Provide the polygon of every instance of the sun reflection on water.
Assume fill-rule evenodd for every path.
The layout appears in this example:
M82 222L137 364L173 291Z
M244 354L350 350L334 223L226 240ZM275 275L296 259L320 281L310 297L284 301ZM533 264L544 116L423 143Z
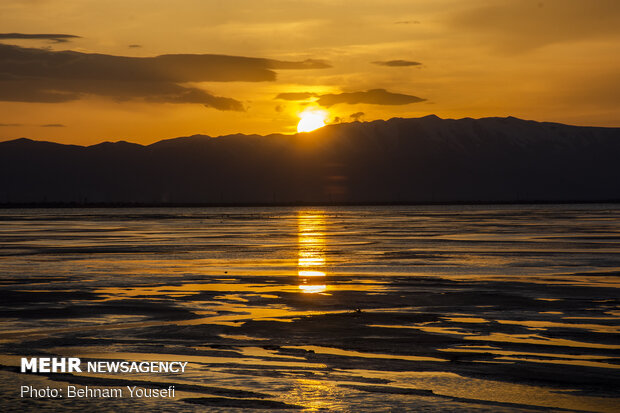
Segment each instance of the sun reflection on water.
M300 279L299 289L306 293L324 293L328 289L322 277L326 277L325 242L325 217L323 213L319 211L300 211L297 218L298 222L298 255L297 272Z
M337 386L329 381L325 381L306 379L296 379L293 387L286 396L286 401L292 404L304 406L304 411L332 411L337 403L343 396Z
M324 292L328 289L326 285L305 285L303 284L298 287L305 293L319 293Z

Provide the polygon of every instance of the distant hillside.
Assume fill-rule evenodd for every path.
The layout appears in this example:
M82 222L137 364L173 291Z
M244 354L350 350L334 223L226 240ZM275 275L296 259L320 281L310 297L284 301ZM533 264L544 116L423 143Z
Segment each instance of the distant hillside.
M580 127L507 118L462 119L456 120L428 116L420 118L331 125L307 134L258 136L234 135L215 138L199 135L162 141L146 146L124 142L106 143L85 147L19 139L0 143L0 203L169 203L178 204L393 203L575 201L620 200L620 128Z

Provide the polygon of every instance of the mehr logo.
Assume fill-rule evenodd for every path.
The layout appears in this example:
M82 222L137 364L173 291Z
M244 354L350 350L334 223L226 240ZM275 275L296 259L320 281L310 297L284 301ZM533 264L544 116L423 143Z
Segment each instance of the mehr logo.
M145 361L141 362L117 361L87 361L84 368L87 372L102 373L157 373L161 374L174 373L184 373L188 362L174 361ZM81 362L80 358L74 357L68 358L46 357L34 357L30 358L21 358L21 372L44 373L69 373L76 372L80 373L84 370L80 367Z
M35 373L55 373L62 372L60 373L82 372L80 365L80 358L40 358L34 357L32 358L21 358L21 372L24 373L28 371Z

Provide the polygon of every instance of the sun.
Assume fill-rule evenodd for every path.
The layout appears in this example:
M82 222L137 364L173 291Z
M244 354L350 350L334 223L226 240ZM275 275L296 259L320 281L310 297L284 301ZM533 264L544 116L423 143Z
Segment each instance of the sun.
M327 117L327 112L320 110L315 109L311 110L306 110L299 115L300 119L297 128L297 132L309 132L325 126L325 121Z

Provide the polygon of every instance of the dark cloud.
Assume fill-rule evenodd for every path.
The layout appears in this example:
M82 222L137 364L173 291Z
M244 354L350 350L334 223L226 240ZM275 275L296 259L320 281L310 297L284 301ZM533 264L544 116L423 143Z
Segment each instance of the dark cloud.
M178 103L200 103L219 110L244 110L242 103L232 98L216 96L204 90L182 84L190 82L217 82L240 81L254 82L275 80L277 74L271 69L304 69L325 67L326 63L316 60L309 60L298 62L286 62L267 59L220 55L198 54L161 55L154 57L132 57L26 48L0 43L0 101L42 102L63 102L78 99L86 95L99 95L119 100L142 99L155 102Z
M299 101L306 100L312 97L316 97L317 95L316 93L308 92L294 92L290 93L281 93L276 96L276 99L294 101Z
M127 46L130 48L141 48L142 46L143 45L135 44L131 44Z
M300 62L291 62L272 60L268 60L270 68L275 69L324 69L333 67L326 61L318 59L307 59Z
M0 123L0 127L14 127L29 126L20 123ZM66 127L66 125L57 123L53 123L49 124L45 124L37 125L35 126L44 127Z
M64 43L77 38L81 38L81 36L72 35L66 34L34 34L12 33L0 33L0 39L31 39L36 40L43 39L52 41L58 43Z
M325 107L329 107L340 103L353 104L358 104L363 103L367 104L388 105L403 105L425 101L425 99L410 95L389 92L384 89L373 89L368 91L358 92L352 92L336 94L329 94L321 95L317 101L318 104Z
M321 106L328 107L341 103L352 104L364 103L368 104L387 105L402 105L420 102L427 100L416 96L389 92L384 89L373 89L367 91L342 93L338 94L325 94L321 95L313 92L295 92L281 93L276 96L276 99L292 101L304 101L314 97L319 98L315 101ZM362 116L363 112L359 112L352 115Z
M410 20L406 21L398 21L394 23L397 24L402 24L406 25L411 24L419 24L422 22L415 20Z
M366 114L363 112L358 112L354 113L349 116L352 120L357 121L358 121Z
M147 101L165 103L198 103L221 110L232 110L243 111L243 105L234 99L215 96L201 89L181 86L171 82L139 81L121 81L110 79L53 79L37 77L25 77L6 80L0 77L0 101L10 101L56 103L71 101L89 95L94 95L108 97L120 101L135 99L142 99Z
M400 67L417 66L422 64L420 63L415 61L401 60L392 60L388 61L377 61L371 62L374 64L383 66L394 67Z

